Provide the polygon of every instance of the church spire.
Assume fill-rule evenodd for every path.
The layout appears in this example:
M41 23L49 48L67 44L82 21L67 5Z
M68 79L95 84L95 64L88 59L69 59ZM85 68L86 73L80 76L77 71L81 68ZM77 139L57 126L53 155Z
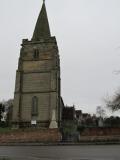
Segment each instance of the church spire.
M42 38L42 39L51 37L51 35L49 25L47 14L45 3L45 0L43 0L43 3L42 8L39 15L35 28L32 39L33 40L37 41Z

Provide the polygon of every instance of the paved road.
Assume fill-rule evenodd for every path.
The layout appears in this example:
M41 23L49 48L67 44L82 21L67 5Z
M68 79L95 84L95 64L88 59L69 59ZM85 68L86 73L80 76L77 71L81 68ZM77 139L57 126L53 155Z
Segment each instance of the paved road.
M93 146L89 145L91 146L36 146L12 147L0 147L0 159L4 157L9 157L10 159L11 160L120 160L120 147L119 145L103 146Z

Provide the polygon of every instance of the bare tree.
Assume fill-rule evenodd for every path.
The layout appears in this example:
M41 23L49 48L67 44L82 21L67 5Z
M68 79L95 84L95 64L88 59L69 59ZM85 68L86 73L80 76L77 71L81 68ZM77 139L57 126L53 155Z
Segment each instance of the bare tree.
M109 110L115 111L120 110L120 92L116 92L114 96L109 100L105 100L107 108L111 109Z
M97 106L96 111L97 116L101 118L103 118L106 114L106 113L105 109L101 106Z

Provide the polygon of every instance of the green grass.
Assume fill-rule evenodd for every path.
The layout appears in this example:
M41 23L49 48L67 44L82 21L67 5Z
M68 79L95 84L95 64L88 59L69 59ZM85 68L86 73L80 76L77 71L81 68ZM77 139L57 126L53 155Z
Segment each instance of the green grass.
M11 132L11 128L1 128L0 126L0 133L7 133ZM1 159L0 158L0 160L1 160Z
M10 160L12 159L6 158L0 158L0 160Z

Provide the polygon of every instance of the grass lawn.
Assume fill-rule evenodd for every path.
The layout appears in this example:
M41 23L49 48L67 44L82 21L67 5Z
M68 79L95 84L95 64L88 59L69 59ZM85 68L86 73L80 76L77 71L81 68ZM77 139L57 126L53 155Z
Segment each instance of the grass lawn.
M6 158L0 158L0 160L10 160L12 159Z
M7 133L11 132L11 128L1 128L0 126L0 133ZM0 158L0 160L1 160L1 159Z

